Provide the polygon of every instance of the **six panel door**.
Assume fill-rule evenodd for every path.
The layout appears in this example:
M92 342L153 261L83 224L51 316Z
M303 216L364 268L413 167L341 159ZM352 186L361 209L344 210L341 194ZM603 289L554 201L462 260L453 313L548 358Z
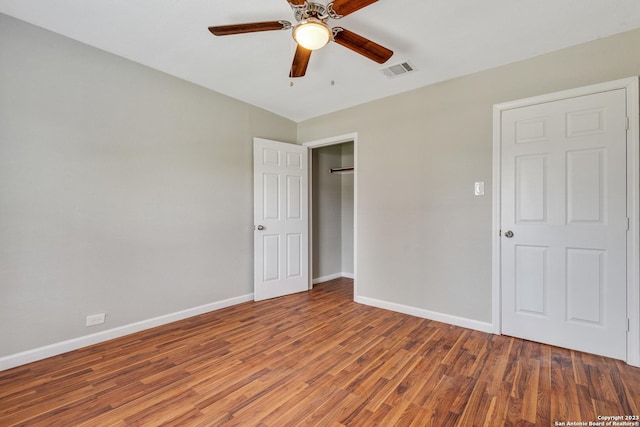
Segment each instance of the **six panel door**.
M626 235L628 227L626 200L626 101L624 89L610 91L503 111L501 119L502 150L501 231L502 329L503 334L621 359L626 359Z
M254 143L254 300L260 300L308 290L309 286L308 231L308 155L306 147L281 142L255 138Z

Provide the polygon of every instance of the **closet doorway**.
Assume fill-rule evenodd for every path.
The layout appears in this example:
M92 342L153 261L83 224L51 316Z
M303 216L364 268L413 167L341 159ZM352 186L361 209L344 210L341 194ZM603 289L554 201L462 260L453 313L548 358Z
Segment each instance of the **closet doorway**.
M356 169L357 135L352 134L339 137L303 144L311 149L310 156L310 265L311 282L313 285L342 277L354 279L354 296L356 288L356 215L357 167Z

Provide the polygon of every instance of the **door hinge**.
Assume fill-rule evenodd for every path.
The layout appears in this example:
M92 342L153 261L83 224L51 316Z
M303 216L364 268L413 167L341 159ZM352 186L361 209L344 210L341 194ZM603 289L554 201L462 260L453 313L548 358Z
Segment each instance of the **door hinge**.
M630 121L629 117L626 117L626 130L629 130L630 126Z
M501 237L502 233L500 228L499 233L499 237Z
M630 330L630 318L627 318L627 332L631 331Z
M626 230L629 231L630 229L630 219L629 217L625 218L627 219L626 224Z

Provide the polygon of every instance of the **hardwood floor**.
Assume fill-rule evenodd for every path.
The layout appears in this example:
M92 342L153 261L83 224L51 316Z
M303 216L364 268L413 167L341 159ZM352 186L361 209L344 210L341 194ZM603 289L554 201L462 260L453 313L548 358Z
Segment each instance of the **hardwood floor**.
M250 426L318 425L323 426L455 426L548 426L570 421L598 421L597 416L640 415L640 370L615 360L501 336L496 336L353 303L351 280L339 279L317 286L313 291L256 303L247 303L170 324L13 369L0 372L0 426L117 426L121 425Z

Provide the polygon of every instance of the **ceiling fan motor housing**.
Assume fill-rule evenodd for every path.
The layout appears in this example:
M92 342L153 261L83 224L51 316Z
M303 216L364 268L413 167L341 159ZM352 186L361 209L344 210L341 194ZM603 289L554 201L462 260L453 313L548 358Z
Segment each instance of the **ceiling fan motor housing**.
M330 13L327 7L321 4L312 2L304 2L306 3L300 6L292 5L291 6L293 10L296 21L300 22L306 20L310 18L314 18L324 22L329 18L337 18L338 16Z

